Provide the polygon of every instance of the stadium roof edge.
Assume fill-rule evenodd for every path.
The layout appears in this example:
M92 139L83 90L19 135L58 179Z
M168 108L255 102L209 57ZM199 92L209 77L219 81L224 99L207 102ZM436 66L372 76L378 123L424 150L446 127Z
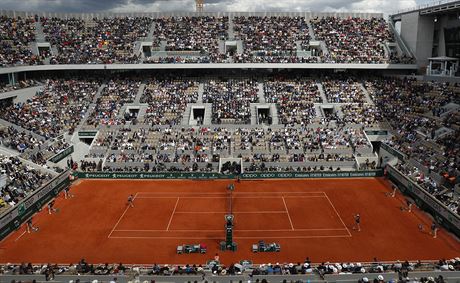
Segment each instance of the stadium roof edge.
M417 70L417 64L343 64L321 63L231 63L197 64L192 63L190 64L106 64L87 64L65 65L46 65L24 66L9 67L5 68L0 68L0 74L4 74L20 72L35 71L48 71L71 70L152 70L199 69L333 69L350 69L357 70L361 69L368 70Z
M348 12L313 12L309 11L301 12L184 12L139 12L117 13L101 13L97 12L93 13L63 13L31 11L22 11L0 10L0 15L14 17L19 16L24 17L37 15L46 17L73 18L90 19L95 17L99 18L108 17L106 18L117 17L127 17L146 16L156 18L160 17L185 16L227 16L231 17L238 16L302 16L307 18L332 16L341 17L379 18L383 18L384 13Z
M414 7L403 10L398 11L395 13L390 15L391 18L395 17L399 17L405 14L407 14L417 12L424 15L430 14L450 11L454 9L460 9L460 1L458 0L454 1L450 0L443 0L439 1L435 1L431 3L428 3Z

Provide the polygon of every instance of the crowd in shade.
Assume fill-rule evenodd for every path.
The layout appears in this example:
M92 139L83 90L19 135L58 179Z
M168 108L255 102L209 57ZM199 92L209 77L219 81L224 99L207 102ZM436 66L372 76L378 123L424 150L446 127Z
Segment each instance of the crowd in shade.
M101 94L97 99L95 108L90 110L90 114L86 122L87 125L95 126L102 125L117 125L127 123L124 114L120 112L121 109L125 104L134 102L134 100L138 92L141 83L139 80L131 79L121 79L115 78L107 82Z
M47 281L54 280L56 275L98 275L113 276L115 283L117 277L137 275L146 276L189 276L198 275L204 277L203 281L213 280L221 276L249 276L251 282L268 283L264 276L279 275L279 282L288 283L292 275L308 275L323 281L327 275L345 275L354 274L359 276L358 283L372 282L379 283L442 283L447 282L444 278L442 272L460 270L460 258L446 260L442 259L436 262L406 261L382 262L375 258L371 263L350 262L334 263L328 262L314 263L307 257L303 262L280 262L255 265L248 261L243 261L226 265L214 260L210 261L206 264L154 264L150 266L134 265L126 265L122 263L110 264L93 264L83 259L77 262L66 265L50 264L38 265L30 263L0 265L0 274L9 275L44 275ZM417 278L412 274L419 271L428 272L441 272L437 275ZM93 283L99 282L96 278Z
M19 158L0 155L0 175L6 176L6 185L0 188L0 207L13 206L34 191L51 179L52 175L37 170L22 162Z
M190 80L162 80L152 79L148 83L140 100L141 103L148 103L148 108L145 117L144 123L151 125L179 125L188 104L195 103L198 99L198 88L199 82Z
M51 56L50 64L101 64L124 63L137 63L139 58L134 49L136 40L147 37L153 20L147 17L128 17L106 18L95 18L87 21L75 18L66 19L41 17L40 21L42 25L46 41L57 47L58 54Z
M322 103L322 99L316 82L313 80L297 79L293 80L280 78L268 81L264 85L265 99L267 103L274 103L277 105L278 115L281 123L285 125L306 125L310 124L316 115L314 103Z
M233 17L234 27L235 39L243 41L244 47L244 53L234 55L234 62L279 62L294 63L298 61L297 54L297 50L308 49L310 37L307 20L303 17L274 17L264 16L266 17L253 16L247 17L243 16Z
M311 20L316 39L324 41L330 54L324 55L322 61L334 63L388 63L390 58L385 53L384 46L385 42L394 42L393 35L390 33L387 22L382 18L374 18L368 19L352 17L347 18L331 17L316 18Z
M5 67L13 65L32 65L41 64L43 58L32 53L29 44L35 41L35 19L32 17L15 17L15 18L4 16L0 16L0 67Z
M20 102L7 107L0 113L0 117L46 138L54 138L65 132L72 133L88 109L88 107L95 95L99 86L98 81L84 80L86 81L58 79L59 80L47 80L44 85L42 90L38 91L36 95L25 102Z
M457 211L459 201L454 192L454 186L459 182L460 170L460 141L460 122L458 110L450 110L445 106L451 103L460 103L460 87L455 84L430 82L421 82L414 79L406 78L404 79L376 79L367 83L368 88L373 95L373 99L389 123L395 129L395 135L386 143L405 155L407 159L397 167L416 181L425 189L447 205L453 210Z
M38 86L40 83L38 81L34 80L22 80L14 84L9 84L0 82L0 93L13 91L31 87Z
M212 123L217 124L249 124L251 113L250 104L259 102L258 93L259 90L257 81L250 79L231 79L227 80L210 80L204 84L203 103L212 103Z

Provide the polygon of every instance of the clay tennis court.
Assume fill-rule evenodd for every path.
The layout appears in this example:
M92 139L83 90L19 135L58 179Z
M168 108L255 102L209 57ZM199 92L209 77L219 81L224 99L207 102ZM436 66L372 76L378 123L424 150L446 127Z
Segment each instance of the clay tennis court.
M232 211L235 216L234 241L239 245L236 252L219 252L219 242L225 240L224 217L230 210L230 199L227 187L229 180L189 181L79 180L70 190L76 197L66 200L60 197L56 204L61 212L50 215L45 209L33 219L40 230L35 233L25 233L24 226L0 243L0 262L73 263L83 258L92 263L121 262L128 264L177 263L204 263L219 253L221 261L227 264L244 259L252 260L256 263L302 261L308 256L313 262L330 261L372 261L375 256L380 260L433 260L456 257L460 254L460 243L443 229L435 240L429 234L430 219L422 212L417 209L410 213L400 209L405 203L404 197L398 194L394 199L385 195L391 191L389 183L381 178L346 179L268 180L246 180L236 184L232 197ZM281 243L281 253L252 253L251 246L260 240ZM205 243L208 248L207 254L176 254L176 245ZM361 232L353 229L355 212L361 214ZM134 208L127 207L127 199L130 194L134 194ZM425 231L417 230L420 223L424 223Z

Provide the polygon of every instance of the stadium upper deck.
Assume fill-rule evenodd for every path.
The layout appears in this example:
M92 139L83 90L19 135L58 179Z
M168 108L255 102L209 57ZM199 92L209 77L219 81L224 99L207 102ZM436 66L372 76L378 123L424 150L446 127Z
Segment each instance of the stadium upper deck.
M68 14L32 13L0 11L1 43L0 59L1 73L33 70L86 69L90 63L92 69L205 68L291 68L365 69L416 69L412 58L401 49L394 38L393 26L387 24L381 14L363 13L161 13L127 14Z

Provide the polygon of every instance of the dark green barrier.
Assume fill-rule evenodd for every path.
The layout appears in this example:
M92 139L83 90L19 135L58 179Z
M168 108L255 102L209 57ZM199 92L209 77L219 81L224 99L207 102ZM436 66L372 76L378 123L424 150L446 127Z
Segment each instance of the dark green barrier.
M78 134L78 136L83 137L95 137L97 135L98 131L79 131Z
M58 163L59 162L74 152L74 147L73 145L69 147L57 154L48 160L54 163Z
M388 131L386 130L367 130L365 131L367 135L386 135L384 136L388 135Z
M406 160L407 156L401 152L384 143L381 143L381 148L385 150L402 161L405 160Z
M237 177L233 175L225 175L217 173L204 173L198 172L199 173L186 172L182 173L170 172L163 173L147 172L78 172L77 177L85 179L234 179ZM264 172L244 173L239 177L242 179L272 179L295 178L343 178L366 177L379 177L383 175L383 170L376 170L374 171L348 171L318 172Z
M70 181L68 177L69 172L65 172L60 175L49 182L40 189L36 191L31 195L21 201L14 207L4 212L0 217L0 241L17 229L25 222L36 213L47 203L58 195L65 187L70 185Z
M453 232L458 236L460 236L460 216L456 214L448 208L442 203L409 178L392 166L388 164L387 169L389 178L394 182L403 193L411 196L419 207L427 211L435 217L438 222Z

